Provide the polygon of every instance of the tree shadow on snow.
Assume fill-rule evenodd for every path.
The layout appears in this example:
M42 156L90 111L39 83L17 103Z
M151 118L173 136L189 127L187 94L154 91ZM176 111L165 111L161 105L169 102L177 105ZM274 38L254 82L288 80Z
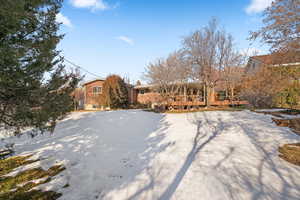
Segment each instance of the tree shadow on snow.
M166 189L160 194L156 194L153 191L154 187L160 187L161 183L159 177L160 177L161 169L164 167L163 164L159 166L158 170L153 171L154 169L147 170L147 174L150 180L145 186L136 191L136 192L127 198L125 198L129 200L138 199L142 199L142 195L149 197L146 199L157 199L164 200L171 199L186 174L190 168L192 164L198 156L199 156L201 160L201 155L197 155L210 143L217 137L222 134L222 131L226 130L227 126L222 120L221 118L217 118L216 121L211 121L205 113L201 113L205 116L202 118L198 118L196 114L188 114L188 121L193 124L197 127L195 135L192 141L192 147L185 159L182 165ZM208 126L211 128L211 132L204 132L201 128L203 126ZM226 158L223 158L225 159L219 162L223 162ZM218 164L221 165L221 163ZM149 193L149 195L146 194Z
M252 152L258 152L263 157L257 158L254 153L249 152L245 155L240 155L247 157L250 166L257 170L256 172L251 174L248 171L241 168L235 163L233 163L233 169L228 172L227 176L235 177L233 180L240 185L246 190L250 192L250 197L252 200L265 199L299 199L300 193L300 168L291 165L278 157L278 148L283 139L300 139L299 137L286 131L286 129L282 129L283 131L274 131L279 128L264 116L257 114L251 113L253 118L249 118L249 114L239 113L236 122L236 123L247 137L250 143L256 150ZM232 199L240 199L234 188L228 185L229 190L235 198ZM257 122L259 117L262 117L259 123ZM281 137L276 138L276 134ZM272 139L272 135L274 135L273 141ZM255 159L257 161L250 162ZM277 186L273 185L275 182Z
M163 200L169 199L172 197L182 180L192 164L195 159L197 155L202 149L219 135L221 134L224 129L226 129L226 123L225 125L221 118L217 118L217 126L213 125L209 119L207 117L206 113L203 113L204 117L202 121L197 118L197 114L193 114L192 118L187 119L191 122L191 123L196 125L197 127L197 131L193 140L193 145L191 150L188 154L183 164L178 172L167 188L158 199ZM205 124L208 125L213 128L213 131L209 133L205 132L201 132L201 127L205 125Z
M299 137L294 135L289 135L282 131L263 116L247 112L226 113L229 117L225 120L222 115L212 118L208 113L200 113L201 117L197 117L197 113L193 115L189 114L188 120L197 126L197 130L193 140L192 147L182 165L164 191L160 194L153 193L155 185L161 185L159 178L161 172L160 168L155 171L148 170L148 177L151 180L127 199L141 199L142 195L148 194L146 199L152 199L167 200L173 197L183 179L191 167L193 163L198 164L200 169L198 175L205 180L206 178L216 180L224 191L212 190L223 195L224 199L250 199L254 200L263 199L298 199L300 195L300 169L289 164L279 159L277 155L277 149L282 138L289 139L299 139ZM226 131L232 128L235 130L239 129L240 132L235 134L243 134L246 138L249 144L241 143L234 146L230 143L225 143L221 153L217 147L208 153L202 150L210 145L219 144L220 140L226 140L227 135ZM203 164L201 160L203 156L207 156L207 154L212 154L214 161L210 163ZM207 185L207 191L212 187L217 187L217 185ZM277 138L272 138L272 133L281 136ZM206 188L205 181L203 181L203 187ZM210 130L203 128L209 126ZM212 143L216 138L218 142ZM210 197L213 199L214 194ZM216 155L221 154L221 156Z
M254 200L265 199L299 199L300 193L300 168L291 165L280 159L277 154L277 148L283 139L299 139L299 137L286 131L286 129L279 130L271 121L264 116L247 112L233 112L228 114L230 118L222 122L222 127L230 127L230 124L234 124L235 131L240 131L234 134L243 134L248 144L242 143L234 148L230 147L230 145L226 146L228 154L224 154L222 159L217 160L217 164L211 164L207 166L199 165L200 171L203 171L201 176L206 177L205 172L209 171L209 175L220 183L225 192L224 199L250 199ZM223 140L226 140L226 134L222 134ZM210 152L217 155L220 152ZM222 163L228 159L224 166ZM201 163L201 153L199 157ZM233 153L235 158L231 159L233 155Z
M53 135L37 137L35 144L23 145L20 151L24 153L33 151L37 157L42 158L42 163L63 162L66 167L64 179L71 185L64 190L73 191L64 193L64 199L71 199L75 196L79 199L94 199L102 199L108 193L113 190L124 187L136 179L138 175L145 171L152 172L150 168L147 168L156 155L164 151L170 146L175 144L171 142L164 142L165 134L169 126L164 114L160 114L135 110L129 110L125 111L100 112L88 113L81 113L58 124ZM52 189L50 184L49 189Z
M199 176L204 179L207 173L221 184L225 191L227 199L297 199L300 194L300 169L296 167L289 167L290 164L285 163L277 158L277 147L281 141L277 139L272 140L272 131L277 130L276 134L285 137L300 138L294 135L288 136L269 121L262 115L246 112L228 112L228 118L223 118L221 113L213 116L206 112L190 114L187 115L188 121L196 126L195 136L191 142L191 150L187 153L183 163L166 188L162 178L165 174L163 163L153 164L159 154L165 151L176 143L165 139L170 125L166 119L166 115L135 110L125 111L101 112L82 114L59 123L52 137L40 137L34 145L29 144L22 147L21 152L32 151L41 158L47 158L42 162L51 162L64 161L67 169L64 178L71 184L64 195L64 199L72 199L75 195L77 199L118 199L114 194L120 192L125 192L126 199L141 199L145 196L149 199L169 200L173 197L180 184L192 165L199 168ZM225 143L218 142L227 140L226 131L237 126L241 134L245 135L253 151L249 151L248 147L243 150L243 146L231 146L231 142ZM225 144L221 151L217 148L205 153L204 149L213 147L215 140L218 145ZM212 156L214 161L210 163L202 163L203 156ZM154 187L161 187L165 188L160 194L155 193ZM138 183L138 186L130 189L131 183ZM279 189L272 184L272 180L280 185ZM265 138L260 134L267 134ZM257 155L262 155L257 159Z

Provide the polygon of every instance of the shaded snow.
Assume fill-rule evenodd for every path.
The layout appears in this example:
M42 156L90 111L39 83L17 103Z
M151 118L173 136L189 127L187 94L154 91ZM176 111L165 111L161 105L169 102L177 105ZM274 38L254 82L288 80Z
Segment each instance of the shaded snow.
M60 199L73 200L108 199L106 200L121 199L299 199L300 193L300 167L289 164L278 157L277 149L279 145L292 142L299 142L300 137L292 133L288 128L278 127L273 123L270 116L247 111L237 112L226 112L220 111L183 114L159 114L134 110L127 111L98 112L88 113L74 113L65 120L59 123L53 135L38 136L32 140L24 138L17 139L16 150L23 154L34 153L34 158L43 158L39 163L44 167L49 167L56 163L63 163L67 169L61 173L52 181L39 187L48 190L57 190L64 193ZM67 182L70 186L66 188L62 188Z

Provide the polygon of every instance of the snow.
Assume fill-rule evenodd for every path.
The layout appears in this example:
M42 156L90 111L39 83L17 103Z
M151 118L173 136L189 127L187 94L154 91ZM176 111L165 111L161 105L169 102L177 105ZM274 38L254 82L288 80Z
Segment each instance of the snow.
M300 114L293 115L280 113L280 116L282 117L274 116L273 117L273 118L282 119L282 118L285 119L289 119L300 118ZM257 109L254 111L263 112L270 112L268 113L276 112L285 111L289 109Z
M256 111L265 112L277 112L289 110L287 109L277 108L279 109L256 109Z
M291 164L278 157L278 146L287 143L299 142L300 137L293 133L288 128L278 127L272 122L271 116L248 111L232 112L219 111L182 114L160 114L135 110L126 111L94 112L73 113L66 119L58 124L53 135L46 134L32 139L24 135L20 138L8 139L14 141L17 153L26 154L35 154L32 159L41 158L38 164L45 168L49 168L55 164L64 164L67 168L50 182L37 187L42 189L58 191L64 193L60 199L84 200L101 199L109 200L120 199L192 199L299 199L300 193L300 167ZM62 188L67 183L71 186ZM31 165L36 167L36 162Z
M281 114L281 116L285 119L289 119L300 118L300 114L292 115L285 114Z

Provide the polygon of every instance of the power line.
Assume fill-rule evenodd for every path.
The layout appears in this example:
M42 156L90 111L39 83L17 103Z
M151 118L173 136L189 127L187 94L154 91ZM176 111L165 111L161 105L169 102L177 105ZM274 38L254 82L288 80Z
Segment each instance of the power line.
M94 73L90 72L84 68L80 66L65 58L64 59L65 61L70 64L73 65L73 66L78 68L84 71L89 74L94 76L98 78L102 78L101 79L103 78L98 75Z

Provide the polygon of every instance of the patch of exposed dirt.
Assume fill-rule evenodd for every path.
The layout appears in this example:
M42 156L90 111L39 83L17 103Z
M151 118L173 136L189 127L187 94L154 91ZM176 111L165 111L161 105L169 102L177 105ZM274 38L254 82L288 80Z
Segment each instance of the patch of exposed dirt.
M297 144L286 144L280 147L279 146L278 152L279 150L279 157L293 164L300 166L300 143L295 143Z
M286 144L280 147L279 146L278 152L279 150L279 157L293 164L298 165L300 166L300 143L296 143L294 144ZM272 118L272 119L276 124L277 126L284 127L288 127L294 132L299 135L300 135L300 118L288 119L278 119Z
M292 131L299 135L300 135L300 118L286 119L278 119L272 118L272 119L276 124L278 126L283 127L287 127L291 128Z

